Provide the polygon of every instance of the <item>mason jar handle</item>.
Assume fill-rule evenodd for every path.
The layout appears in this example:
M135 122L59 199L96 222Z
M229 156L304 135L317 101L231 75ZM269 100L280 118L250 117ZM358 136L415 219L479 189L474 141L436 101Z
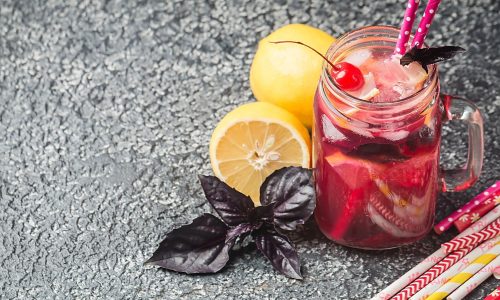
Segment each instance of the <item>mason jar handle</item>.
M442 191L460 191L468 188L475 183L479 176L482 168L484 147L483 126L483 120L480 112L476 106L468 100L458 97L447 95L441 95L445 114L443 118L443 122L457 120L466 122L468 126L468 155L466 165L460 168L448 170L441 170Z

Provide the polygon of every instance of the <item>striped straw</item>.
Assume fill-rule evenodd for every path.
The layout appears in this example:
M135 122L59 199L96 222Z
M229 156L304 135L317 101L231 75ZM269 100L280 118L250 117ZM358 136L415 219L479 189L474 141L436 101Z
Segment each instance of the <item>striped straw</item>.
M496 300L500 299L500 286L499 286L494 290L485 298L483 299L486 300Z
M473 249L473 247L466 247L468 248L461 249L452 253L430 269L404 289L394 296L391 300L403 300L407 299L413 295L431 282L437 277L461 259Z
M458 300L462 299L468 295L468 294L492 275L494 269L500 266L500 256L497 256L496 258L471 278L468 280L456 290L447 297L447 300Z
M470 212L472 209L488 199L490 195L495 193L500 190L500 181L494 182L494 184L484 191L476 196L470 201L459 209L454 212L440 222L436 225L435 225L434 229L437 234L440 234L450 228L455 220L459 219L463 215Z
M468 235L460 238L456 238L450 241L443 244L442 247L445 251L445 253L449 253L456 250L469 246L475 246L482 242L490 239L499 235L500 235L500 219L498 219L489 225L484 229L479 232Z
M427 33L435 15L441 0L429 0L422 18L420 22L412 43L412 47L416 46L419 48L423 47L425 36L426 38Z
M500 242L497 242L495 246L491 250L475 259L475 260L462 271L454 276L450 279L442 286L436 291L429 296L426 300L440 300L446 298L447 296L461 285L465 283L466 281L492 261L500 254Z
M444 249L440 248L425 259L420 263L408 271L398 279L388 286L371 299L378 300L387 300L411 283L417 277L421 275L446 256ZM456 237L462 237L479 231L500 217L500 207L496 207L482 218Z
M444 284L452 277L463 270L473 261L479 257L483 254L489 251L500 241L500 237L496 238L488 241L480 245L473 250L467 255L458 262L452 266L427 285L416 294L409 299L412 300L424 300L431 294L440 288Z
M394 214L392 210L388 209L386 205L385 205L375 198L370 198L370 202L380 215L382 215L390 224L394 224L400 229L410 233L421 234L425 228L423 225L418 225L412 224ZM397 195L393 193L387 192L387 195L385 190L379 188L382 193L389 199L394 202L393 198L398 197ZM406 206L411 208L411 204ZM378 182L377 180L374 182Z
M400 32L398 38L396 45L395 54L399 54L404 55L406 52L408 43L412 29L415 19L416 14L420 0L409 0L407 6L401 26Z

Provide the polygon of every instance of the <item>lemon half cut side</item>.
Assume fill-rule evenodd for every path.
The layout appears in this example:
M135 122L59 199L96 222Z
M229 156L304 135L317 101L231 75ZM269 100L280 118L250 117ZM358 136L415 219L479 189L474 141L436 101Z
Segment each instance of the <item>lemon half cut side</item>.
M210 160L215 175L232 187L246 195L250 196L254 203L259 203L259 189L266 177L276 170L289 166L299 166L307 168L310 166L310 139L308 131L293 114L275 105L263 102L255 102L242 105L227 114L217 126L212 135L210 143Z

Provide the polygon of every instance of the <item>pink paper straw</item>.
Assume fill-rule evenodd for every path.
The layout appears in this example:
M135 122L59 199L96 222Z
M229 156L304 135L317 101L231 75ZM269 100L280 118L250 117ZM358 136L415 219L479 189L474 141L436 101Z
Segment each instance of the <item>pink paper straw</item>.
M420 22L416 32L412 43L412 47L416 46L419 48L423 47L425 36L426 38L427 33L435 15L441 0L429 0L427 5L423 16Z
M459 209L454 212L447 217L436 225L435 225L434 229L436 233L440 234L448 229L452 226L454 221L460 218L463 214L468 213L475 207L479 205L483 202L488 199L490 195L500 190L500 181L497 181L490 187L483 192L474 197L473 199Z
M458 262L452 266L423 288L416 294L409 299L412 300L424 300L430 295L436 291L449 281L453 277L458 273L463 271L469 266L471 262L475 260L479 257L489 252L500 242L500 237L497 237L482 244L477 247L464 257Z
M411 224L397 216L389 209L377 199L373 197L374 198L370 198L370 202L377 211L381 215L388 221L392 224L396 225L396 226L405 231L415 233L422 232L425 228L419 225L419 226Z
M483 299L485 300L496 300L500 299L500 286L499 286L489 294L488 295L488 296Z
M496 279L500 279L500 266L498 267L497 267L493 270L493 274Z
M395 54L399 54L404 55L406 52L407 47L407 43L410 37L416 14L420 0L409 0L407 6L401 26L400 33L396 45Z
M480 205L471 210L470 212L463 215L453 223L458 232L462 232L464 230L481 217L487 213L497 205L500 204L500 195L493 197L486 200Z
M474 247L467 247L452 253L446 257L437 264L428 270L422 275L392 298L390 300L404 300L409 298L415 294L420 290L427 285L461 259L471 251Z
M500 219L498 219L479 232L473 233L463 237L457 238L443 244L442 243L442 247L445 251L445 253L449 253L469 246L475 246L482 242L498 236L500 233Z
M417 278L440 261L446 256L444 249L440 248L430 255L424 260L401 276L401 277L392 283L371 299L375 300L387 300L413 282L415 278ZM457 237L462 237L479 231L492 222L500 218L500 207L497 206L480 220L474 223Z

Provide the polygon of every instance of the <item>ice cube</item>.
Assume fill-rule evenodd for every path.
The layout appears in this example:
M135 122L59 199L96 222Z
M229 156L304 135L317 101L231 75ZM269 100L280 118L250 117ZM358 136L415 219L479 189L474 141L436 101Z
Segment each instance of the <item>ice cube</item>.
M380 133L380 137L393 141L397 141L405 138L408 136L409 132L405 130L401 130L397 131L385 132Z
M418 91L422 88L424 83L428 76L427 72L424 70L420 64L416 62L412 62L407 66L402 67L404 68L408 77L408 79L407 84L412 87L414 91Z
M364 75L364 86L359 89L351 92L351 96L352 95L360 99L367 100L369 100L379 94L380 92L376 85L375 79L372 73L371 72L366 75Z
M367 70L375 75L375 80L377 87L380 91L379 95L372 100L375 102L384 102L395 101L410 96L422 88L427 78L427 74L423 68L418 63L414 62L407 66L401 66L398 57L394 57L383 60L374 61L369 65L364 66Z
M373 102L391 102L397 100L401 98L402 94L397 91L393 89L388 88L384 86L380 86L380 89L378 94L374 96L371 100Z
M401 82L396 83L393 87L392 90L400 95L404 94L406 90L404 86L403 86Z
M334 125L333 125L331 121L327 116L323 114L321 118L323 130L323 133L326 139L330 142L334 142L347 139L346 138Z
M369 68L372 73L376 74L376 83L380 86L390 89L397 83L402 83L406 82L408 78L405 71L398 61L391 59L387 59L374 62Z
M365 48L366 49L359 49L352 52L347 56L346 55L345 59L342 61L350 63L358 67L362 66L368 59L372 57L372 54L370 50Z

